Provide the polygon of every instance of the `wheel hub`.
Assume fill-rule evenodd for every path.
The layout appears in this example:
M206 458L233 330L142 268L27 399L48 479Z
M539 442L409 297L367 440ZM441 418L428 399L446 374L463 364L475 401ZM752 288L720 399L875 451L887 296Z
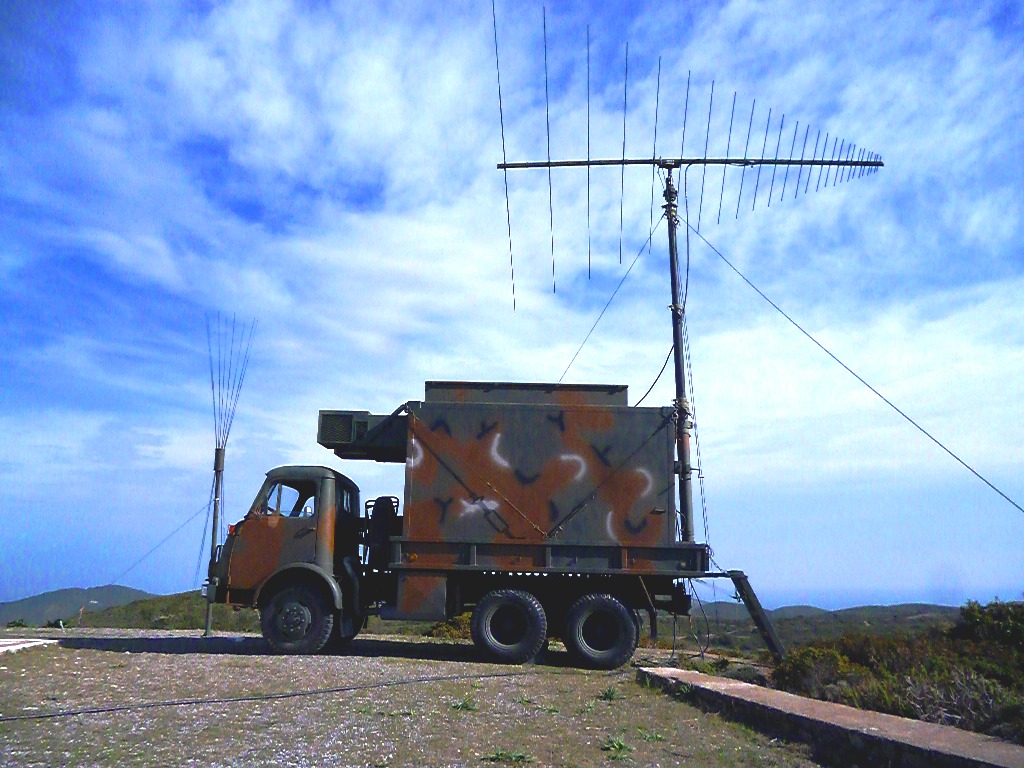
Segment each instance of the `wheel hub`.
M305 636L312 622L312 616L310 611L306 606L299 603L290 603L282 609L277 618L277 624L280 634L289 641L300 639Z
M520 610L513 606L502 606L495 612L491 622L491 632L495 640L503 645L513 646L522 640L527 631L527 619Z
M595 612L584 621L582 628L582 640L592 649L603 652L613 648L619 640L620 630L613 616L603 612Z

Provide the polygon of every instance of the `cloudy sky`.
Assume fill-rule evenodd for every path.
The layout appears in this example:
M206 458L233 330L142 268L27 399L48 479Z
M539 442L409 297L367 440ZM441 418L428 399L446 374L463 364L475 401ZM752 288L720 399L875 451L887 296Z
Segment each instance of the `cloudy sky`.
M315 442L318 408L388 411L422 395L425 379L557 381L635 256L640 257L564 380L628 384L633 402L654 382L671 343L665 226L651 238L651 169L615 169L593 170L589 188L584 170L554 172L550 229L546 172L508 174L516 302L513 308L491 6L487 3L282 3L5 3L0 11L0 499L0 602L60 587L123 583L160 593L194 588L205 511L127 573L143 554L207 505L214 445L205 321L259 321L229 447L225 499L229 521L242 516L267 469L283 463L329 463L353 477L367 496L401 492L401 468L338 461ZM1015 3L852 2L835 4L733 2L552 4L547 10L551 153L556 159L587 156L587 27L590 35L590 143L593 157L621 157L624 53L629 44L627 156L671 156L688 155L739 153L752 119L751 155L781 142L781 153L825 133L881 154L887 166L877 174L793 197L794 178L767 198L764 174L753 211L749 170L737 215L739 171L710 171L690 170L686 188L704 237L823 344L1016 501L1024 504L1024 20ZM1024 516L924 438L788 324L692 235L687 310L710 542L722 567L746 569L766 605L1019 599L1024 591ZM542 5L498 2L496 18L508 159L537 160L547 156ZM671 403L670 369L645 404Z

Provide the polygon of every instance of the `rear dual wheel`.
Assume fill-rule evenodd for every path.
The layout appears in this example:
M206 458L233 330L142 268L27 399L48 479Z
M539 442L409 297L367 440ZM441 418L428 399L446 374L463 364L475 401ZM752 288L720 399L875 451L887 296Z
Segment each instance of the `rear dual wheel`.
M479 602L473 612L471 622L471 635L475 645L493 660L500 663L520 664L530 660L540 651L547 637L547 620L543 607L534 595L523 590L499 589L487 593Z
M628 662L639 645L639 628L636 615L619 600L611 595L602 593L592 593L580 597L569 609L563 641L574 660L582 666L598 669L614 669Z

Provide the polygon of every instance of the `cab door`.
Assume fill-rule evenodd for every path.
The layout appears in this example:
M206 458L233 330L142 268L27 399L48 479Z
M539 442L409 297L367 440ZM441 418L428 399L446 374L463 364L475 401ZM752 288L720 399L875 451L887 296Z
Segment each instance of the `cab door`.
M229 590L247 591L256 589L274 572L283 566L295 563L313 563L316 555L317 523L317 482L312 480L293 480L279 478L266 481L248 514L235 528L235 540L232 548L228 570Z

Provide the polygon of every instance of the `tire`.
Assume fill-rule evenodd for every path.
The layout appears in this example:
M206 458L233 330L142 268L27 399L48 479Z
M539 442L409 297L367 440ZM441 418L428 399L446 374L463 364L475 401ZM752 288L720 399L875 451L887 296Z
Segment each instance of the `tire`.
M283 588L274 594L261 612L261 633L276 652L291 654L314 654L320 651L330 638L334 625L334 614L319 590L307 585L300 584Z
M499 589L487 593L479 602L473 612L471 622L471 636L476 646L494 661L509 664L520 664L529 661L539 652L547 637L547 620L543 607L533 594L521 590Z
M571 606L567 616L565 633L563 639L567 649L576 662L585 667L608 670L617 668L629 661L638 646L639 631L634 613L616 598L609 594L591 593L580 598Z

